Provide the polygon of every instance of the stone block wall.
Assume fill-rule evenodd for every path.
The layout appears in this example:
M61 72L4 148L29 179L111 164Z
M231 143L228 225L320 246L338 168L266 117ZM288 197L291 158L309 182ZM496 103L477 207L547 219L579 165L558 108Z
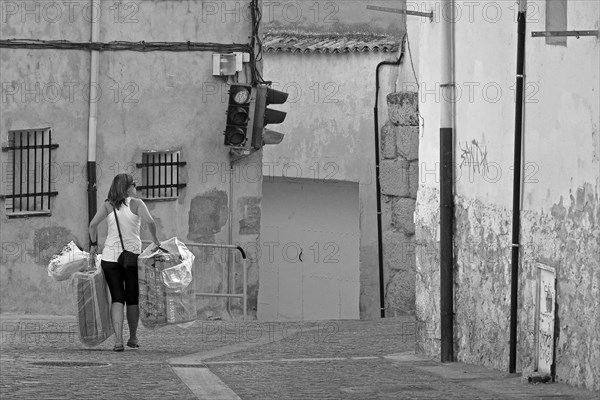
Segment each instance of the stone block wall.
M387 95L388 120L381 129L380 145L381 149L380 174L380 187L382 200L384 278L386 316L391 317L405 313L413 313L415 309L415 274L416 256L415 227L413 218L418 184L418 158L419 132L417 108L419 95L415 92L398 92Z

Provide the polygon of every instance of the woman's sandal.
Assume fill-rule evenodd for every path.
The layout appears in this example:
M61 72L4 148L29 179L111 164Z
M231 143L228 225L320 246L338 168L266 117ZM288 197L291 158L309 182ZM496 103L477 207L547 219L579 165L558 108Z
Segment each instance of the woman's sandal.
M116 344L113 349L113 351L117 352L121 352L124 351L124 346L121 344Z
M139 347L137 340L130 340L127 342L127 346L134 349L138 349Z

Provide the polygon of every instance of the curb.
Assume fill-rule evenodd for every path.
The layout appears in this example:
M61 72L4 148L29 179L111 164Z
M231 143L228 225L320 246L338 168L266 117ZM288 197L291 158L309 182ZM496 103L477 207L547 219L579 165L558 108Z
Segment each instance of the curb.
M193 393L200 400L241 400L241 398L210 370L204 360L242 351L254 347L280 341L286 337L281 333L275 333L273 338L263 338L254 342L249 342L237 343L212 350L196 353L186 356L168 359L167 363L173 371L181 380ZM319 328L301 329L292 333L301 332L309 332Z

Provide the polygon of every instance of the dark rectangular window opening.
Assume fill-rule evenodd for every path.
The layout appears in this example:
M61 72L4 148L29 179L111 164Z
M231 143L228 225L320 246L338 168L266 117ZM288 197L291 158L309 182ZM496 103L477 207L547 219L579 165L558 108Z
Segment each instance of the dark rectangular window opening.
M48 128L41 129L8 131L8 144L2 147L2 152L8 153L4 163L3 176L5 192L0 197L4 199L6 212L9 217L42 215L49 215L51 210L51 197L58 194L55 188L53 172L52 151L59 146L52 141L52 129Z
M567 31L567 0L546 0L546 24L545 31ZM567 37L563 36L561 37L546 37L546 44L567 46Z
M135 165L142 169L141 182L137 182L137 189L139 196L147 200L168 200L177 199L181 189L185 187L186 183L181 183L180 178L181 167L185 166L186 162L181 161L181 156L180 151L155 151L142 153L142 162Z

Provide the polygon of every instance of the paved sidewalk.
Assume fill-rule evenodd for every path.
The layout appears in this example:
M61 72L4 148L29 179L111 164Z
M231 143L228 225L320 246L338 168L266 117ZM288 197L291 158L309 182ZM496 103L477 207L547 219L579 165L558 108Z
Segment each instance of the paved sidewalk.
M411 317L395 318L373 321L329 321L290 323L199 321L187 328L171 326L153 330L141 328L139 333L141 349L116 353L112 351L113 338L94 348L86 348L77 340L77 328L74 317L24 316L2 314L0 318L0 399L166 399L307 399L523 399L527 398L598 399L598 394L556 383L535 385L523 383L520 377L460 363L442 364L414 354L414 321Z

